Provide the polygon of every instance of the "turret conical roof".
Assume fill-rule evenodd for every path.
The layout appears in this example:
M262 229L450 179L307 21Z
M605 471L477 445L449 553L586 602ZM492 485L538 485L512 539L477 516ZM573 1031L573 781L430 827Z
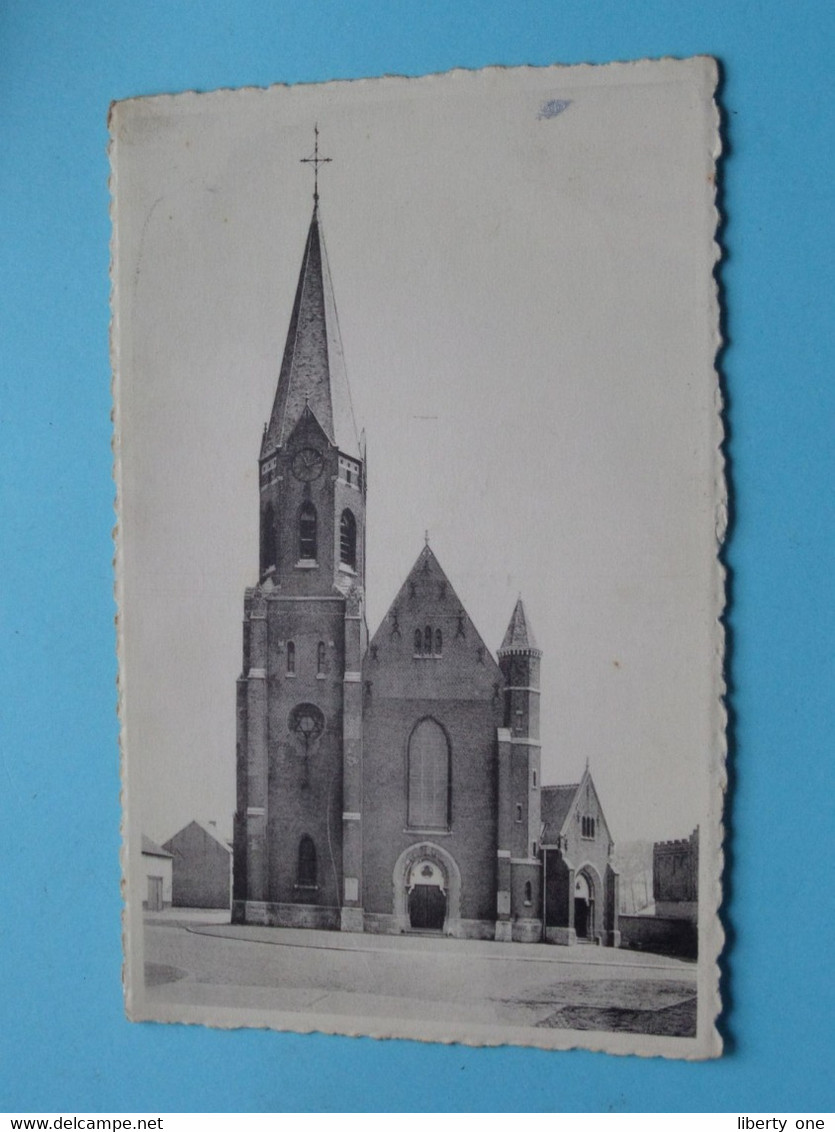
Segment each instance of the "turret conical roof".
M348 383L332 285L317 202L314 208L306 243L272 413L262 444L262 455L284 444L308 405L329 439L345 454L360 460L360 450Z
M523 603L520 595L517 601L509 624L499 651L499 655L510 652L519 651L528 651L540 653L533 632L528 623Z

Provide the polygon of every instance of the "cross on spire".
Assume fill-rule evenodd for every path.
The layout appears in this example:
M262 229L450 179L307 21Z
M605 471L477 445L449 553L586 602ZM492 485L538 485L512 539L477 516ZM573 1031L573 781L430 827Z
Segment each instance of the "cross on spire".
M312 164L314 169L314 204L318 206L319 197L318 188L318 169L320 164L332 162L332 158L319 156L318 136L319 137L318 123L316 123L314 129L314 152L312 156L300 159L300 163L305 163Z

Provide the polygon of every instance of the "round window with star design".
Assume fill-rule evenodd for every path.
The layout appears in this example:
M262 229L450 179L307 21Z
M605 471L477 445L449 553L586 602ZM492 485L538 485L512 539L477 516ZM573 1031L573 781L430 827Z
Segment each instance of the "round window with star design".
M315 705L308 703L302 703L293 708L290 714L289 721L290 730L302 741L306 750L322 733L324 729L324 717L322 711Z

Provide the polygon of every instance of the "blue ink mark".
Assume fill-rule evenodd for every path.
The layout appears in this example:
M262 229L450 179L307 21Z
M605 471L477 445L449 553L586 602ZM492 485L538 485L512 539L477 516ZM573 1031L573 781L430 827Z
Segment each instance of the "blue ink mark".
M549 119L555 117L564 111L572 104L572 100L552 99L543 103L537 116L540 119Z

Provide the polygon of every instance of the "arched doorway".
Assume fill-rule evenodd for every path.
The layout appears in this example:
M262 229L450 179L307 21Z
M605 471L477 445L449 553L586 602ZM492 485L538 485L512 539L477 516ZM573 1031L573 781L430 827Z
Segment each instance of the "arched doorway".
M579 873L575 879L574 892L574 926L577 939L592 940L594 933L594 906L593 889L588 876L584 873Z
M446 877L437 863L427 859L423 859L416 862L410 870L407 882L409 922L412 930L442 932L447 917L447 890Z
M432 931L455 937L460 934L461 914L461 875L456 861L448 851L433 842L423 841L409 847L402 852L395 863L392 876L393 919L396 929L402 932L419 931Z

